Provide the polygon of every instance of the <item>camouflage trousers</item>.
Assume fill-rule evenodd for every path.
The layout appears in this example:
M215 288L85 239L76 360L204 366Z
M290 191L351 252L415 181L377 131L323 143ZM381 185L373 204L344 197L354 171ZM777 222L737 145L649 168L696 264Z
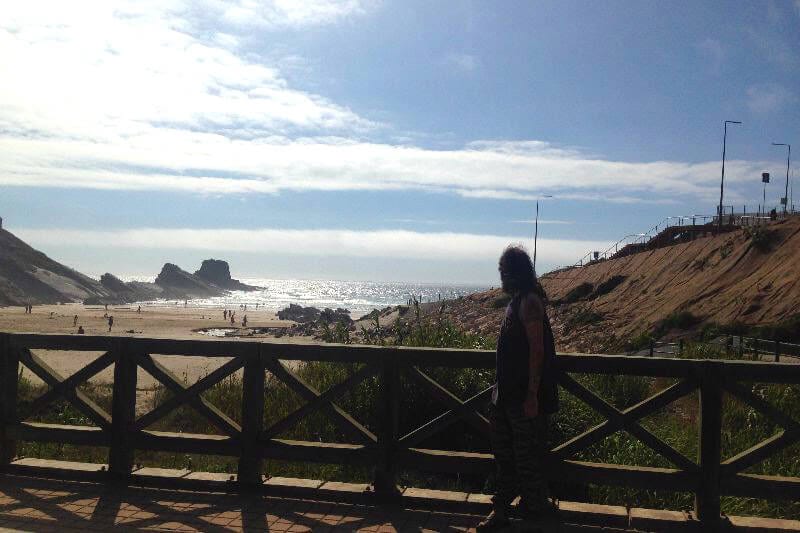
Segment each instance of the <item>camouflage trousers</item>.
M520 509L533 512L539 511L546 507L548 494L547 483L543 470L543 465L547 443L547 415L541 415L532 419L525 417L521 405L512 407L490 404L489 417L492 429L491 443L496 465L496 492L492 500L495 508L506 509L517 496L521 496Z

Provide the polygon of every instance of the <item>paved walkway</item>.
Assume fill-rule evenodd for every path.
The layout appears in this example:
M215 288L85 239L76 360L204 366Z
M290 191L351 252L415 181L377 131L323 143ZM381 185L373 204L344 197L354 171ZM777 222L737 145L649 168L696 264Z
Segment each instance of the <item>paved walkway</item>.
M383 507L257 496L135 488L113 488L93 483L40 480L3 475L0 479L0 529L61 532L82 531L107 531L113 527L133 530L226 532L231 531L374 531L473 531L480 518L476 515L410 510L394 507Z

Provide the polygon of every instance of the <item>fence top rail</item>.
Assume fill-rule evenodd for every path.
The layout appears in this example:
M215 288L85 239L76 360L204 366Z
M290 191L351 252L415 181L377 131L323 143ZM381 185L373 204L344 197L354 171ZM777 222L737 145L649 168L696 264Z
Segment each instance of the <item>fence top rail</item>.
M102 351L122 346L131 353L218 357L273 357L286 360L346 362L374 362L380 358L400 364L431 367L440 366L459 368L494 368L495 352L487 350L328 344L306 344L266 341L242 341L193 339L181 340L128 337L15 333L7 333L13 345L33 349ZM698 376L711 366L720 375L731 379L777 383L800 383L800 365L755 361L729 361L616 355L558 353L557 365L561 371L569 372L680 378Z

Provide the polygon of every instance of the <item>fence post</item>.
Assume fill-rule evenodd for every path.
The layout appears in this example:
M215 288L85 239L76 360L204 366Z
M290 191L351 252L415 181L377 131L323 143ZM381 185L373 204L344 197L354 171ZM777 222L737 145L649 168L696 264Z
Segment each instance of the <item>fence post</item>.
M137 364L129 347L130 339L117 338L113 340L112 348L114 355L114 374L112 404L111 446L109 453L109 472L112 479L119 481L127 480L133 468L134 452L130 431L131 426L135 421L136 392L137 380Z
M654 340L651 339L649 343L649 356L652 357L653 357L654 353Z
M263 464L260 439L263 429L265 370L261 344L258 344L253 352L246 355L244 367L241 413L242 419L241 449L238 467L238 482L241 487L254 487L262 484Z
M698 518L703 525L704 531L715 531L720 525L720 490L719 486L721 454L722 391L720 382L723 376L721 371L724 363L713 361L706 361L702 364L700 390L700 434L699 453L700 481L695 500L695 507Z
M0 470L13 461L16 455L16 442L7 435L7 427L18 422L17 401L17 395L19 364L18 353L11 347L10 334L0 334Z
M396 358L397 354L394 350L385 350L383 354L383 365L380 381L380 409L378 441L379 459L375 469L374 482L375 495L378 502L386 503L398 500L401 496L396 483L396 473L397 467L396 460L398 433L399 395L399 376Z
M743 358L744 351L743 336L744 335L739 335L739 357L740 359Z
M774 352L775 362L779 362L780 360L780 341L776 340L775 339L775 343Z

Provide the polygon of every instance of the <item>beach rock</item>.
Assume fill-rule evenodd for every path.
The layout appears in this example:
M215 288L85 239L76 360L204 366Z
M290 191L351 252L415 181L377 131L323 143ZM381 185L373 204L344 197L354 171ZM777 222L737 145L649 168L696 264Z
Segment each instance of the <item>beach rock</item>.
M353 323L349 310L340 308L333 310L329 308L325 308L320 314L318 321L321 323L333 324L341 322L349 325Z
M304 307L297 304L291 304L283 310L278 311L277 315L280 320L291 320L300 323L314 322L320 318L321 311L314 307Z
M154 283L164 290L163 297L180 299L191 298L201 298L219 296L225 293L225 290L198 277L183 270L175 264L170 263L166 263L157 277Z
M201 268L193 274L201 279L218 287L228 290L254 291L262 288L245 284L231 277L229 265L226 261L215 259L207 259L202 262Z

